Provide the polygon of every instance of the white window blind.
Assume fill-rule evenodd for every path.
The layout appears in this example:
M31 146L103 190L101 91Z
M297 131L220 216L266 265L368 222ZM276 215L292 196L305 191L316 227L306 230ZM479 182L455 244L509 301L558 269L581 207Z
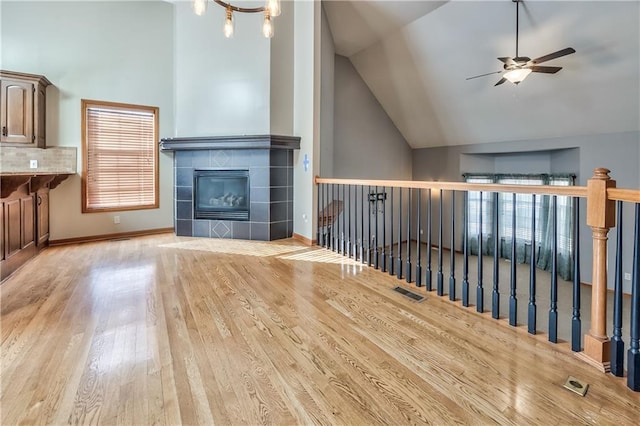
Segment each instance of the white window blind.
M157 152L158 116L158 108L142 106L82 100L83 120L83 149L84 153L83 174L83 212L143 209L158 207L158 156Z

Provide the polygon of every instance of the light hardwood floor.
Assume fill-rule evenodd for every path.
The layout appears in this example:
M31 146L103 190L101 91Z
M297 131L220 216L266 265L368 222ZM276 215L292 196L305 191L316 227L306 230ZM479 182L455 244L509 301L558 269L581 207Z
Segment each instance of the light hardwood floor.
M599 373L576 359L563 344L552 346L539 337L459 306L428 292L426 300L418 304L390 290L399 280L328 251L304 246L292 240L267 243L227 240L180 238L170 234L120 241L100 242L49 248L1 285L1 425L86 423L103 424L203 424L246 425L334 424L357 425L388 424L639 424L640 394L628 390L623 379ZM569 373L591 385L585 398L561 387Z

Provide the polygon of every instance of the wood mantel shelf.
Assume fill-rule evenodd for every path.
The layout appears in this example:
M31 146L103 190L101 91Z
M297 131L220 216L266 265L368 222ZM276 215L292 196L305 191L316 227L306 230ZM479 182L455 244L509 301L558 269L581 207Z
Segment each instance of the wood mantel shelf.
M300 149L300 137L292 136L270 135L240 135L238 136L221 136L199 137L187 137L165 138L161 139L160 148L163 151L192 150L206 150L251 149L287 149L289 150Z
M68 173L35 173L18 172L14 173L0 173L0 198L7 198L20 187L28 183L31 183L31 191L34 192L47 186L48 185L49 189L53 189L72 174Z

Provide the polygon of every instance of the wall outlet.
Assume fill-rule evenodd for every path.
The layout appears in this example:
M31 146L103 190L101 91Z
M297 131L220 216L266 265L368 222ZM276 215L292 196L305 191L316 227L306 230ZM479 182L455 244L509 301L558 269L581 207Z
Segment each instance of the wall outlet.
M423 229L420 229L420 235L423 235L424 231Z
M33 159L31 160L30 161L30 168L33 169L37 169L38 167L38 161Z
M120 216L117 216L117 215L113 217L113 223L116 224L120 224Z
M624 280L631 281L632 275L631 277L631 273L627 273L629 272L625 273L624 274Z

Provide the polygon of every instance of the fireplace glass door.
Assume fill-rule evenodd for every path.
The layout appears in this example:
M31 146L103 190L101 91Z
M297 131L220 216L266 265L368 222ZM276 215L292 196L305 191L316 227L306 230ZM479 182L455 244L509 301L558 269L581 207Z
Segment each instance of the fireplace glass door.
M230 220L249 221L249 174L248 170L194 170L194 219L201 219Z

